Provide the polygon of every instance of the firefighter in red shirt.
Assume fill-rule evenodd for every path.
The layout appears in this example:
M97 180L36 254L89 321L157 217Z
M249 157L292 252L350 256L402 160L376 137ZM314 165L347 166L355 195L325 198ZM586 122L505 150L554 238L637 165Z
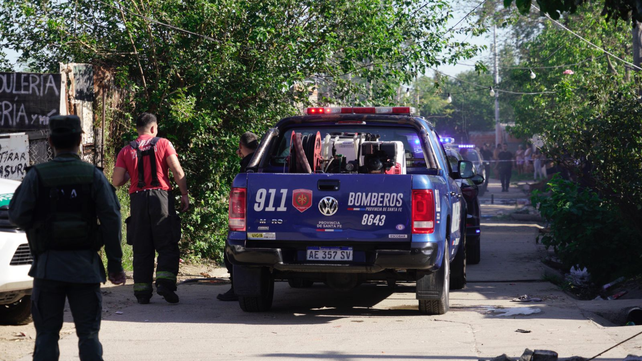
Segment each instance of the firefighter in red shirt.
M113 174L112 181L113 185L118 187L126 184L131 178L129 191L131 216L127 220L127 240L133 247L134 293L139 303L147 305L152 297L155 253L158 253L156 276L157 293L170 303L180 302L176 292L176 278L179 266L179 252L178 243L181 237L180 222L174 206L174 198L170 192L169 169L171 169L173 176L181 191L180 211L185 212L190 208L186 178L174 148L169 140L158 137L158 123L154 114L142 113L136 120L138 138L127 145L119 152Z

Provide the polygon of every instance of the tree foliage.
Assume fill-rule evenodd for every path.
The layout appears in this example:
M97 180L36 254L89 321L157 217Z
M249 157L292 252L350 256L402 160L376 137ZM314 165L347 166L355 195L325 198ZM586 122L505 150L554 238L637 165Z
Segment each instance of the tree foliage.
M533 198L534 203L539 205L539 210L543 217L549 220L551 232L542 235L542 244L553 248L560 259L568 268L578 265L580 269L586 267L595 283L602 284L621 276L634 277L642 274L642 263L640 257L642 253L642 245L639 241L642 233L629 225L628 221L612 203L604 200L594 191L589 188L581 187L575 182L565 180L557 175L549 182L551 196L544 196L536 193Z
M371 103L385 105L393 103L400 83L410 84L414 77L428 68L446 62L452 63L473 53L476 47L454 41L444 25L451 15L446 1L392 0L330 0L326 1L296 0L197 0L185 2L180 0L144 1L138 0L52 1L0 0L0 45L14 49L21 53L20 61L36 71L57 71L59 62L91 63L115 71L117 84L128 91L132 100L127 115L149 110L159 115L161 133L174 143L187 174L195 209L183 217L187 251L210 257L219 256L227 228L227 196L231 182L239 166L235 153L239 134L249 130L259 134L281 117L292 114L308 102L306 81L312 81L324 94L320 104ZM132 124L125 124L115 136L112 156L132 134Z
M531 41L524 43L526 55L510 75L511 81L525 91L537 94L515 100L516 125L510 129L516 135L526 137L538 133L544 140L543 152L568 174L567 180L555 179L551 182L551 198L536 198L541 204L541 213L551 224L551 234L545 237L544 243L553 246L567 266L578 264L588 267L593 276L603 280L604 275L638 275L642 250L638 245L642 229L642 185L639 174L642 167L642 106L639 100L636 77L623 62L550 23L546 23L540 34ZM587 4L564 18L565 26L579 33L589 42L630 63L630 29L626 24L606 20L597 4ZM536 79L531 79L520 69L533 69L537 74Z
M607 19L620 20L632 20L642 21L642 0L622 0L616 1L608 0L604 0L601 15L606 16ZM555 19L559 19L562 14L566 12L573 13L577 12L578 8L586 4L592 4L593 2L586 0L562 1L558 0L536 0L537 6L541 14L546 14ZM526 14L532 10L532 0L515 0L515 4L521 13ZM505 7L510 7L514 0L504 0Z

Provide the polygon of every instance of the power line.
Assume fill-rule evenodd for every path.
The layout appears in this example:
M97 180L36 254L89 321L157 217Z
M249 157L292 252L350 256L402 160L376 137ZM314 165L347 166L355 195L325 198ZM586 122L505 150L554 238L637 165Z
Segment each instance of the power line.
M557 93L552 91L536 92L518 92L505 90L499 89L493 89L496 91L502 93L512 94L521 95L530 95L549 94L554 94Z
M158 21L137 13L130 10L124 7L121 9L111 4L106 3L100 0L97 1L106 6L110 7L116 10L122 10L134 16L139 17L150 22L184 33L189 35L193 35L207 40L215 42L220 43L220 41L216 39L206 35L200 34L183 29L169 24Z
M606 55L599 55L601 56L593 57L589 57L584 60L571 64L558 65L554 66L549 66L527 67L510 67L513 69L522 69L526 70L531 69L549 69L560 68L564 68L581 65L581 64L601 58L605 56Z
M530 95L549 94L553 94L557 93L552 91L536 92L520 92L501 89L494 88L491 86L485 86L472 82L461 79L431 68L431 70L454 79L458 81L467 83L477 87L477 90L482 90L484 89L491 90L502 93L520 95ZM455 93L450 93L453 94Z
M527 70L538 69L545 69L566 68L576 66L604 57L606 55L602 55L595 57L589 57L581 61L575 63L569 64L558 65L550 66L532 66L528 67L518 66L511 66L508 68L515 69ZM475 67L475 64L457 63L455 64L464 66Z
M569 32L586 43L598 50L613 57L618 60L638 70L642 70L642 68L621 58L606 50L594 44L568 28L559 22L551 18L549 14L544 14L548 19L563 29ZM531 6L541 12L539 8L533 4Z
M485 0L482 2L474 8L467 14L456 23L456 24L446 31L446 33L450 32L451 31L456 27L465 19L469 16L480 7L485 4L488 0Z

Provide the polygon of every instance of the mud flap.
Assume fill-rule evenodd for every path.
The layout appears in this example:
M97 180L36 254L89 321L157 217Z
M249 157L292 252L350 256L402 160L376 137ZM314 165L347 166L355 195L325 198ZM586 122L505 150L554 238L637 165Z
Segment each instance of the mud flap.
M417 271L416 288L416 299L421 300L437 300L441 298L445 280L441 272L435 272ZM445 253L442 259L442 263L440 270L443 268L443 264L447 256ZM443 247L440 251L443 252Z
M440 299L443 286L444 279L441 277L434 277L437 276L433 273L421 272L418 271L417 275L416 288L416 299L427 299L431 300Z
M239 296L256 297L261 295L262 272L268 272L261 267L250 267L235 265L233 265L233 285L235 293Z

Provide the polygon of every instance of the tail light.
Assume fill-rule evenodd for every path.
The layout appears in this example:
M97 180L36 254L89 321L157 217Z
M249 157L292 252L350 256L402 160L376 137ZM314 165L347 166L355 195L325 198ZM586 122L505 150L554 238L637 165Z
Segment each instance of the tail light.
M229 207L228 218L229 230L234 231L246 231L246 188L232 188L229 199Z
M435 206L435 202L432 190L412 190L412 234L426 234L434 232Z

